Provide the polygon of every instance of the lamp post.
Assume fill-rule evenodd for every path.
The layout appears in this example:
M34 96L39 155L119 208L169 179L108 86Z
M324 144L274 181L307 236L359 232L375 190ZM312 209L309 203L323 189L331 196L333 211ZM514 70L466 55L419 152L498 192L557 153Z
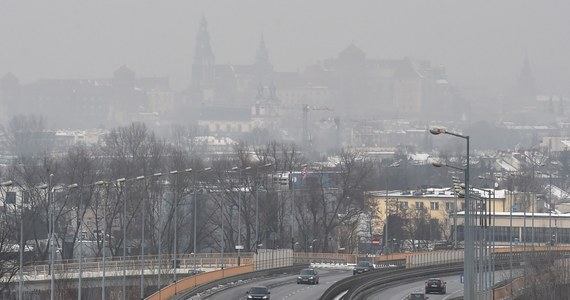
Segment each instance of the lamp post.
M144 197L140 200L142 201L141 206L141 240L141 264L140 285L140 291L141 299L144 299L144 278L145 256L144 250L145 244L145 202ZM138 176L134 178L138 181L143 180L144 180L146 176Z
M385 231L386 229L384 247L386 248L386 252L390 251L390 253L392 249L388 250L389 233L388 228L389 230L389 213L390 213L388 205L389 205L388 196L389 193L388 188L388 178L389 180L388 172L386 172L386 193L385 202L386 210L386 214ZM399 163L395 162L388 166L388 168L394 168L399 167ZM392 246L393 248L393 243Z
M176 283L177 259L176 257L177 253L177 217L178 195L179 175L178 177L179 172L176 170L175 170L168 172L172 175L176 175L175 179L174 190L173 208L174 213L173 220L174 233L173 240L173 251L172 256L173 260L172 265L173 263L173 282ZM189 169L189 172L191 172L191 169Z
M106 193L105 198L103 205L103 221L102 219L103 224L102 251L102 261L103 267L102 271L101 296L101 300L105 300L106 296L105 286L106 284L105 280L106 274L106 243L107 227L106 218L107 200L109 193L108 185L110 182L103 181L99 181L94 184L100 186L106 185L105 186Z
M177 217L178 197L179 199L178 190L178 186L180 183L180 181L178 177L180 175L177 175L176 184L176 190L174 202L174 224L173 255L174 262L173 281L176 282L177 280L177 269L178 265L177 254L177 221ZM186 173L192 173L192 168L188 168L183 171ZM172 171L169 173L174 174L179 174L179 172L177 171Z
M157 217L158 221L157 228L157 247L158 256L157 271L157 285L159 290L160 290L162 285L161 279L161 275L162 269L161 271L162 253L162 232L161 228L162 202L162 196L159 191L157 207L158 207L157 212ZM158 177L162 176L162 173L155 173L154 176Z
M196 237L197 231L197 187L198 189L197 178L198 172L195 173L194 182L194 195L193 199L194 203L193 215L194 213L193 222L193 263L194 273L195 275L197 271L196 264L197 240L197 235ZM209 171L212 169L208 167L202 170L202 172ZM191 171L193 170L189 169L187 169Z
M454 176L452 178L453 185L454 203L454 212L454 237L453 235L454 240L453 249L457 251L457 218L458 206L458 202L460 187L460 181L458 177Z
M553 234L552 225L552 209L553 211L552 204L552 174L549 172L543 172L539 171L538 173L548 175L549 179L549 197L548 201L549 221L549 234L551 238L551 240L549 244L552 244L552 238ZM543 166L544 166L544 164L540 165Z
M431 128L430 133L434 135L446 134L464 139L466 142L466 166L464 171L465 177L465 220L465 244L464 257L465 255L464 264L464 300L475 300L474 282L475 284L474 275L474 267L473 263L474 253L474 242L471 212L471 205L472 205L469 193L469 166L470 162L469 143L469 136L464 135L452 132L442 128Z
M78 219L77 222L79 234L79 269L78 290L78 300L81 300L82 290L83 265L83 247L82 249L83 241L83 207L82 190L80 187L79 194L80 192L79 210L77 216ZM74 189L80 186L77 184L72 184L68 186L68 189Z
M22 226L23 221L22 216L23 208L22 208L20 216L20 231L19 254L19 290L18 299L23 299L23 294L22 296L23 288L23 275L22 271L23 265L23 225ZM0 187L8 188L9 187L13 185L13 181L9 180L9 181L2 182L0 183ZM8 191L7 192L7 188L4 194L5 199L6 199ZM16 206L18 204L16 202L15 204ZM22 203L20 207L23 207Z
M489 205L484 207L488 210L489 218L485 223L486 227L484 228L488 231L487 226L491 226L491 230L488 234L490 241L486 248L488 251L488 257L487 255L488 263L488 267L489 271L487 281L487 287L490 292L495 280L495 256L490 254L494 253L495 247L495 215L496 211L495 207L496 201L495 187L496 189L495 176L491 171L491 178L487 178L483 176L478 176L479 179L484 180L491 182L491 188L487 191L483 189L483 193L484 192L488 194L488 201ZM488 243L487 239L484 241Z
M123 216L123 255L122 282L122 290L121 299L124 300L126 299L126 198L122 202ZM121 190L121 186L125 187L124 186L124 184L126 180L127 179L123 177L116 180L119 190ZM119 195L120 197L120 192Z
M224 267L224 252L225 248L224 229L224 201L222 198L220 207L221 209L221 268L223 271Z
M259 242L259 199L258 195L259 185L256 185L255 190L256 209L255 211L256 215L255 217L256 221L255 230L255 246L256 252L257 254L257 249ZM270 163L268 163L260 167L268 168L266 167L270 167L273 165ZM258 166L256 169L256 181L257 179L257 172L259 168Z
M296 179L293 175L293 172L290 172L291 176L292 197L291 206L291 227L292 247L293 252L294 251L294 247L295 227L296 216L295 203L295 195L296 197L295 186ZM307 164L303 164L300 166L303 171L306 175L306 169L308 165Z
M238 257L238 258L237 262L239 267L241 264L241 250L243 247L241 244L241 190L243 186L243 185L239 187L238 188L238 245L236 245ZM243 169L238 167L233 167L232 170L237 171L239 171L238 184L241 184L242 172L242 171L246 171L252 169L249 166L244 168Z
M55 300L55 284L54 269L54 265L55 255L53 246L54 216L53 218L54 208L54 195L55 191L52 187L52 181L55 174L50 174L48 184L48 199L49 221L49 235L48 242L49 240L50 260L49 258L50 264L50 299Z

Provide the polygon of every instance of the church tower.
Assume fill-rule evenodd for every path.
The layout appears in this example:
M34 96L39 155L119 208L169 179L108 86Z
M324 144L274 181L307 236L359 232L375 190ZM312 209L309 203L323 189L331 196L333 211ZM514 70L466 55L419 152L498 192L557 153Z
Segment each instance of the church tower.
M523 67L517 81L516 86L515 94L518 99L515 99L517 103L526 104L531 104L535 102L537 93L536 92L534 79L530 65L529 60L527 55L524 62Z
M192 68L192 82L196 84L205 85L212 84L214 80L215 58L210 45L210 38L205 17L201 18L198 34L196 40L196 44Z
M256 54L254 64L255 74L257 78L256 79L260 82L268 83L271 82L271 74L273 71L273 67L269 60L269 56L268 51L265 44L264 36L262 35Z

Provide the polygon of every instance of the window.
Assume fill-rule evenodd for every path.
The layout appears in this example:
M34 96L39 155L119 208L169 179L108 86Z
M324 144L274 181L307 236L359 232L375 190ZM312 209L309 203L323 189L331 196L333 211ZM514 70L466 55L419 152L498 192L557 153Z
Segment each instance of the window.
M424 207L423 202L415 202L415 205L416 209L423 209Z
M16 204L16 192L6 192L5 200L6 204Z
M409 208L408 203L407 201L404 201L400 202L400 207L403 209L407 209Z
M439 210L439 203L437 202L430 202L430 209L433 210Z
M449 211L453 211L451 212L455 211L455 204L453 203L446 203L446 210Z

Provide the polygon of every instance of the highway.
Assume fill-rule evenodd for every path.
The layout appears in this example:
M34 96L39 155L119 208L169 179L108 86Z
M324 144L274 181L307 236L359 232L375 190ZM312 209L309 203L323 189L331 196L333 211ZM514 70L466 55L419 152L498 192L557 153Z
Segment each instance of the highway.
M346 268L344 269L318 269L320 277L318 285L298 285L296 282L297 275L289 275L284 277L263 279L249 282L238 285L213 294L209 296L204 295L200 297L194 297L188 299L207 299L211 300L246 299L246 292L250 287L255 286L264 285L270 287L271 299L275 300L288 299L318 299L329 286L335 282L341 279L352 275L352 268Z
M374 294L366 298L368 300L403 300L413 292L424 292L424 284L425 280L402 284L396 287L389 288L383 291ZM460 276L456 275L457 276L441 277L443 280L447 282L447 294L443 295L439 294L428 294L429 300L444 300L462 296L463 292L463 285L460 281ZM508 278L509 276L509 271L497 271L495 274L495 281L499 282Z

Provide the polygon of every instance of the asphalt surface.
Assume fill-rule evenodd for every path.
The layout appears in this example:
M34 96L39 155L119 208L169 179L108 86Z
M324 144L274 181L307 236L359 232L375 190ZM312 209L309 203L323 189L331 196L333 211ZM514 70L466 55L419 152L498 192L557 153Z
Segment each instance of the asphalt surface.
M341 279L352 275L352 268L346 268L342 269L318 269L320 277L318 285L296 284L297 275L289 275L282 277L277 277L262 279L240 282L235 283L233 286L224 287L220 287L218 291L210 295L204 294L190 299L226 300L235 299L247 299L246 291L253 286L268 286L271 292L270 296L272 300L292 299L318 299L330 285Z
M390 288L372 295L365 299L369 300L400 300L405 299L413 292L424 292L424 284L427 278L423 280L400 285L397 287ZM456 275L457 276L440 277L447 282L447 292L445 295L439 294L432 294L432 293L425 295L431 300L441 300L454 298L463 295L463 285L460 280L460 276ZM509 271L497 271L495 274L495 282L503 281L509 277Z

